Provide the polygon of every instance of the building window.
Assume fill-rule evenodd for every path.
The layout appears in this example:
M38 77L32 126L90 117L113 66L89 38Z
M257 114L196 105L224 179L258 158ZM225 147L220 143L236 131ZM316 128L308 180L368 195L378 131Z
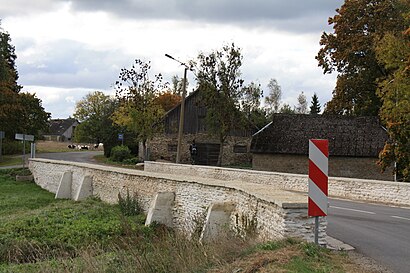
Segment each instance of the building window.
M234 145L233 150L234 153L247 153L247 146L245 145Z
M168 144L168 152L177 152L177 145L175 144Z

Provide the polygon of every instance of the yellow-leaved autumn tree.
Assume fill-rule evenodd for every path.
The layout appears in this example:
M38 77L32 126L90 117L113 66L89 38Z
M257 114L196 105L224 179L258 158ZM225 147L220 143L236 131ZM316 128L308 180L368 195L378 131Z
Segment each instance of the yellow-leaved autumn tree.
M145 160L145 154L147 140L151 139L154 135L162 130L162 119L164 114L164 110L158 102L157 98L166 87L162 82L162 74L154 75L154 81L149 78L149 71L151 67L149 62L144 62L137 59L131 69L123 68L120 73L119 80L115 84L116 96L120 104L119 108L115 111L112 117L113 121L120 126L124 126L135 134L135 139L142 143L144 152L142 160Z

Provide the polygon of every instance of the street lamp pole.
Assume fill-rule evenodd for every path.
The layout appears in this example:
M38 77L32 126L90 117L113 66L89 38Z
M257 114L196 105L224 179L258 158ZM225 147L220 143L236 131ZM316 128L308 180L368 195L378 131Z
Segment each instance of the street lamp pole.
M182 144L182 140L184 124L185 107L186 87L187 75L187 71L189 68L186 64L181 62L170 55L169 54L165 54L165 56L171 59L176 61L182 65L184 66L184 67L183 90L180 111L179 125L178 134L178 141L177 148L176 163L180 163Z

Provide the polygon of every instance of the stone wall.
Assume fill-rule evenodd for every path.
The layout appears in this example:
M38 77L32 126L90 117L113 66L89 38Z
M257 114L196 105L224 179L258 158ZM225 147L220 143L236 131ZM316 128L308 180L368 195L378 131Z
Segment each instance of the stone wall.
M352 178L365 179L389 181L393 181L392 168L388 168L384 173L381 173L380 168L376 163L378 159L373 157L335 157L329 156L329 176L336 177L348 177ZM268 154L253 154L252 163L252 167L254 170L289 173L306 174L308 173L308 164L309 160L307 155Z
M239 181L231 181L227 183L223 180L198 176L179 175L167 173L156 173L82 163L80 163L41 159L30 159L29 167L34 176L35 182L43 188L55 193L59 186L59 181L65 172L72 172L72 197L76 194L80 184L85 176L92 177L92 194L98 196L104 201L112 203L117 203L118 193L124 193L128 190L137 193L146 212L154 196L160 192L175 192L174 204L172 208L173 220L173 227L191 236L196 228L196 224L210 206L215 203L230 202L236 205L230 217L230 229L241 231L249 229L252 224L257 232L257 237L262 240L269 240L287 237L298 237L313 242L313 229L314 225L313 218L307 217L307 198L302 194L278 190L270 191L265 185ZM321 218L320 243L325 243L326 227L326 218ZM165 165L154 165L158 168ZM164 172L164 168L159 168Z
M251 137L241 137L229 136L224 145L224 154L222 159L223 165L228 165L244 163L251 163L251 155L249 152ZM164 159L172 162L176 161L177 134L171 134L165 135L156 136L153 140L149 141L148 146L150 150L150 160ZM194 138L197 143L212 143L219 144L219 140L215 137L212 137L207 134L199 133L197 134L187 134L183 135L182 144L181 163L186 163L190 162L189 146ZM239 153L234 151L235 145L246 146L246 153ZM175 147L175 150L169 150L170 145Z
M289 190L307 193L308 179L307 175L247 170L201 166L195 166L179 164L171 164L156 162L145 162L144 169L148 172L165 173L204 177L208 178L225 180L228 186L231 181L242 181L262 184L271 185L273 189ZM354 200L391 204L403 206L410 206L410 183L393 182L347 178L343 178L329 177L329 183L328 188L330 196Z

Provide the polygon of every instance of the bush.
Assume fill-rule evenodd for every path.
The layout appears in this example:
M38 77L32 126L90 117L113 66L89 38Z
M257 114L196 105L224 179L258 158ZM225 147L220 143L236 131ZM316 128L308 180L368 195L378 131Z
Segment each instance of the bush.
M132 158L123 160L124 165L125 164L134 165L141 162L140 161L137 157Z
M129 216L138 215L143 213L143 210L141 205L138 199L138 197L136 193L135 192L133 196L130 195L128 188L127 190L127 194L125 198L121 196L121 193L118 193L118 201L121 213L125 216Z
M3 153L1 154L5 155L9 155L22 154L23 146L23 145L21 141L18 141L4 140L2 145ZM30 144L31 142L26 141L26 150L25 148L26 154L30 154Z
M131 153L130 149L126 146L120 145L122 146L116 146L112 148L111 153L111 160L115 162L121 162L127 159L131 158Z

